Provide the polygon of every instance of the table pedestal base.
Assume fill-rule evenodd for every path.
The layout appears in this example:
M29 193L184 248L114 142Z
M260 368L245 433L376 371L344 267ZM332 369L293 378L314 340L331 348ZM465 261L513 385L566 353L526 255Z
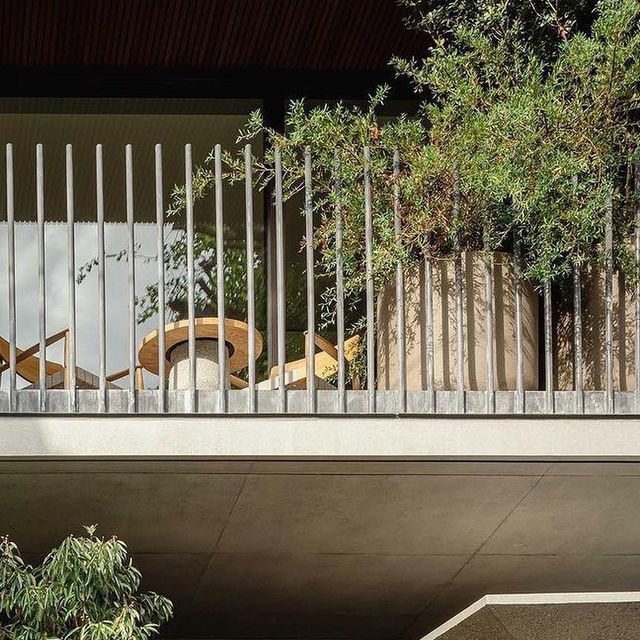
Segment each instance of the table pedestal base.
M196 390L218 390L220 386L220 367L218 361L218 341L213 339L198 339L195 343L196 367ZM168 390L179 390L189 389L189 352L188 341L175 346L170 353L171 368L169 372ZM229 388L229 380L228 375L223 388ZM225 352L228 363L228 347L225 347Z

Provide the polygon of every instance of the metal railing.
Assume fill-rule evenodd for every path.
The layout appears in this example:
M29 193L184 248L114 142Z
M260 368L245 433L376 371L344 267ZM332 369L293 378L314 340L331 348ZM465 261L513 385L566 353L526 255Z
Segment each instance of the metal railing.
M380 368L380 294L374 283L373 254L375 244L369 150L363 149L362 213L364 224L365 288L363 293L365 324L363 339L365 388L360 390L348 377L345 341L348 331L345 308L343 243L345 230L341 208L339 171L335 171L335 368L328 384L316 369L315 346L319 335L315 273L313 166L311 149L304 154L305 297L306 311L305 388L287 388L287 315L285 237L288 232L284 203L282 157L277 149L274 156L275 274L275 330L267 338L276 344L271 388L261 389L256 362L256 284L254 270L254 195L251 147L244 148L244 198L245 202L247 365L244 371L245 389L226 388L228 379L225 330L225 210L221 146L214 147L216 306L219 325L217 360L221 369L218 389L197 389L193 165L191 144L184 147L186 238L188 388L170 390L160 381L157 389L139 388L136 304L134 165L131 144L124 149L127 250L128 327L126 385L117 389L107 371L109 344L106 310L109 301L105 272L105 195L102 144L95 148L98 309L98 368L93 385L80 384L77 375L83 356L77 347L77 301L76 226L74 206L74 149L68 144L65 150L67 254L67 326L64 331L64 378L61 388L50 388L47 367L48 327L45 246L46 204L43 145L35 147L37 250L37 344L23 352L17 347L15 197L14 148L6 145L6 272L8 280L8 354L0 366L9 381L0 390L0 412L65 413L241 413L362 414L634 414L640 405L640 282L634 286L634 335L623 334L617 356L614 350L614 292L612 204L605 211L604 328L604 381L586 388L585 362L598 360L594 344L585 345L584 274L576 267L573 278L570 340L565 339L566 353L558 347L559 337L551 284L544 285L539 303L542 317L541 345L535 354L541 372L537 388L527 388L521 244L515 236L509 271L513 327L498 332L495 265L486 253L482 263L483 319L464 317L473 293L466 288L462 253L453 262L453 314L436 308L436 276L442 267L425 257L418 285L408 277L402 263L397 263L393 322L396 377L391 389L378 383ZM169 366L165 357L166 323L165 207L162 146L154 146L157 301L158 381L166 380ZM420 314L424 328L420 346L422 369L419 388L408 380L409 360L407 287L419 286ZM467 367L472 356L468 333L481 325L484 333L485 385L470 385ZM512 385L498 384L496 350L507 337L515 347ZM629 388L630 375L621 369L617 389L613 370L632 340L634 388ZM37 379L29 386L18 387L20 365L37 356ZM396 187L393 200L396 242L401 242L402 224L400 193ZM454 340L448 343L435 329L437 313L445 323L452 314ZM440 352L455 361L449 385L435 354ZM635 261L640 266L640 207L636 204ZM571 388L559 383L558 367L570 372ZM401 170L397 152L393 159L394 174Z

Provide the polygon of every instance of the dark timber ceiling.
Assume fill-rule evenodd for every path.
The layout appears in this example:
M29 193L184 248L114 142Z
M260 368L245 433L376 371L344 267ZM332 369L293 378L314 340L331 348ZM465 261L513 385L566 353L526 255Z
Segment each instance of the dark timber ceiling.
M210 73L238 70L374 71L384 69L393 53L405 55L419 54L423 49L420 35L407 31L402 22L403 12L393 0L3 0L0 4L0 69L81 69L138 71L143 70L177 70Z

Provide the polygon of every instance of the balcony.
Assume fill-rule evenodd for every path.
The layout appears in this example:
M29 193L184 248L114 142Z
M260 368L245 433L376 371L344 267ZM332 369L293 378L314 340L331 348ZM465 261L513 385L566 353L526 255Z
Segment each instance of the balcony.
M338 195L335 210L335 272L317 273L318 249L314 248L314 151L309 149L303 170L305 191L288 201L282 193L283 169L276 161L275 181L264 196L254 185L251 147L244 149L245 181L232 185L227 181L220 144L209 158L214 191L200 198L202 145L136 146L110 144L6 148L6 221L1 228L4 313L0 319L1 413L125 414L470 415L635 414L640 400L638 325L640 317L637 291L630 292L608 258L602 273L574 273L572 292L546 286L539 292L521 277L517 237L508 253L467 252L452 260L426 260L414 269L396 268L394 282L375 280L370 259L381 239L376 236L366 148L363 152L362 194L364 281L362 298L346 302L343 284L343 238L353 231L342 227ZM171 185L178 184L184 199L184 216L171 211ZM396 200L396 241L400 242L401 202Z

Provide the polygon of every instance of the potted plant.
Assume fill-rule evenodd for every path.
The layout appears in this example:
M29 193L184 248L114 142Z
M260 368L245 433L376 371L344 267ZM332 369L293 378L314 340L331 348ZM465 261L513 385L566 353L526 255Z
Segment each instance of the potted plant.
M424 263L429 260L434 270L435 379L439 388L455 388L455 316L453 298L453 264L462 259L464 309L465 387L485 389L484 266L488 263L494 270L494 288L496 388L515 389L515 341L512 249L515 236L522 254L525 388L536 388L538 377L538 299L535 289L552 282L559 292L575 269L602 265L606 206L614 202L616 267L629 278L636 277L628 242L633 206L622 206L626 169L635 159L640 11L636 0L600 1L593 17L578 3L575 16L550 3L487 0L479 11L475 3L405 1L421 7L419 26L430 32L431 44L423 61L393 60L397 73L407 77L427 98L417 115L384 119L379 112L390 90L382 86L363 109L339 103L308 109L303 101L295 101L287 111L285 133L265 127L259 112L252 113L237 142L266 138L263 157L253 159L255 183L262 189L273 181L275 148L282 154L284 200L292 199L304 190L304 153L308 147L312 152L317 280L323 283L321 321L328 327L335 321L336 203L340 205L343 227L344 295L352 313L352 331L363 331L362 303L365 287L364 147L369 148L374 240L373 273L377 294L378 387L397 387L394 281L398 261L405 272L408 388L424 388ZM226 153L226 178L232 182L244 180L244 156ZM393 194L399 194L402 233L396 238ZM199 175L212 182L206 166ZM401 158L397 172L394 167L394 153ZM561 353L561 336L556 336L557 350Z
M291 199L304 189L304 151L311 149L313 162L314 241L317 255L316 275L323 280L322 320L327 327L335 321L336 223L335 207L339 199L343 226L344 291L348 307L360 310L365 286L365 223L363 198L364 148L369 149L374 234L373 273L378 299L378 387L394 387L388 354L394 347L392 285L398 260L406 271L407 291L407 324L409 359L423 353L419 337L424 333L420 267L427 258L439 266L434 298L439 359L436 374L441 386L450 387L451 369L447 361L453 336L453 305L449 305L447 290L452 291L452 260L462 251L465 268L465 297L475 300L476 314L469 315L468 340L473 349L484 350L483 330L477 320L480 313L482 286L473 275L482 263L481 250L501 248L508 224L497 215L492 220L494 234L489 248L483 245L489 218L486 212L495 207L495 197L490 201L463 176L468 164L458 160L445 134L437 138L424 115L383 119L378 113L390 90L384 86L374 94L366 108L338 104L307 109L303 100L293 103L286 117L286 134L264 127L259 112L254 113L239 138L248 141L266 135L265 158L254 158L254 178L262 188L274 178L274 150L279 148L282 158L284 199ZM536 329L537 309L533 290L525 288L526 353L531 386L537 381ZM513 304L511 266L497 257L496 272L504 272L503 287L496 290L505 322L511 322ZM482 386L484 358L466 358L468 385ZM243 158L226 154L228 176L233 180L244 176ZM503 356L499 376L506 387L516 385L514 368ZM409 385L421 389L424 368L417 363L409 367ZM398 242L395 236L394 192L399 192L402 231ZM507 334L495 347L511 355L516 350ZM362 314L354 313L352 331L364 331ZM400 157L399 171L394 171L394 153ZM443 317L447 326L437 326Z
M636 268L629 251L635 215L630 170L637 158L637 120L640 79L640 5L633 0L597 2L591 16L584 2L563 7L550 3L486 2L479 8L474 4L405 1L408 5L420 7L418 26L431 34L433 44L424 62L393 60L399 73L409 77L418 90L427 90L432 98L424 110L429 124L430 143L458 166L460 199L481 210L488 248L500 249L509 233L516 231L522 246L524 275L538 287L553 282L556 308L555 363L557 388L573 387L571 295L566 295L576 269L592 278L583 291L586 387L604 388L597 374L604 347L598 328L603 326L603 265L607 207L611 209L614 230L613 257L621 284L613 292L616 299L616 370L624 368L632 334L634 308L623 286L637 280Z
M633 250L640 182L638 162L638 114L640 82L640 4L623 0L619 2L600 2L596 5L595 20L589 30L567 38L549 74L548 95L557 96L553 130L559 146L574 158L574 183L565 178L564 196L556 199L561 206L554 222L548 214L539 227L543 246L554 243L567 260L555 260L560 301L572 298L564 295L570 270L579 269L582 275L582 297L583 387L588 390L605 389L605 339L607 254L606 249L606 218L610 218L612 227L611 248L613 327L612 341L614 386L621 390L633 390L637 373L633 365L635 344L635 286L638 276ZM556 320L555 384L558 389L573 389L575 382L573 305L559 304Z

